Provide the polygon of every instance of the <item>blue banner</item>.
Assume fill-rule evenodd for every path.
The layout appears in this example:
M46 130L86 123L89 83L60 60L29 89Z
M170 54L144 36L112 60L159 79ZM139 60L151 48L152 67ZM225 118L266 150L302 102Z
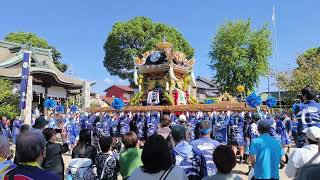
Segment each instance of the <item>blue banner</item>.
M20 96L19 105L19 109L25 109L26 103L26 97L27 89L28 79L30 67L29 62L30 64L30 52L24 52L23 55L22 69L21 78L21 85Z

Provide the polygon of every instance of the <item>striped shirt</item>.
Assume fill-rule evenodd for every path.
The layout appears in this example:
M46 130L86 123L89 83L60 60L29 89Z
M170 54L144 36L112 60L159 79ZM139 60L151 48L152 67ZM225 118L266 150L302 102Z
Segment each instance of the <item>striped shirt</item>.
M181 141L183 142L178 143L174 149L173 152L173 157L174 155L176 161L176 165L177 165L184 169L185 172L188 178L190 179L194 177L197 177L195 178L200 179L204 177L206 175L203 175L201 171L202 165L202 155L200 151L194 148L185 141Z
M205 158L206 162L208 176L212 176L212 175L216 174L217 171L216 166L213 161L213 157L212 154L216 147L220 145L221 144L217 141L207 137L202 137L198 139L191 142L191 145L195 148L201 151L201 152Z
M299 105L299 110L298 108L299 113L296 116L296 117L298 121L298 140L297 147L302 147L305 143L305 136L303 132L302 131L306 128L314 126L320 127L320 103L318 103L312 100L311 100Z

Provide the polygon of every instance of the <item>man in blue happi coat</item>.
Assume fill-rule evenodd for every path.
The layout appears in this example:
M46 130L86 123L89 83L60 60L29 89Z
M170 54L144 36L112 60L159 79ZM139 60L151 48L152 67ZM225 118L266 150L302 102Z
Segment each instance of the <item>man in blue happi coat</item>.
M57 128L57 122L55 118L55 114L53 113L51 113L50 116L49 121L48 128L52 128L55 129Z
M105 114L103 117L101 124L102 122L102 132L103 136L108 136L106 137L110 136L110 128L111 116L109 114Z
M258 127L258 123L261 118L261 116L257 113L255 113L251 115L251 121L252 119L251 123L248 128L246 134L245 132L246 136L246 146L248 147L246 147L249 152L250 143L256 138L259 137ZM251 163L250 162L249 160L248 162L249 168L247 173L246 174L248 175L252 167Z
M199 149L195 148L186 141L186 130L184 126L183 126L178 125L173 127L171 132L173 140L174 140L175 144L175 146L173 150L173 155L175 159L176 165L179 166L184 169L184 170L186 174L189 179L199 179L199 180L207 176L206 160Z
M12 131L12 140L14 145L16 143L16 139L19 134L21 125L22 125L22 121L21 121L19 116L17 116L13 122Z
M216 120L215 125L215 140L216 140L222 144L228 145L228 136L227 131L230 119L230 116L226 115L223 113L221 114L220 114Z
M68 117L66 120L66 123L64 125L64 130L67 134L67 142L70 147L69 148L69 149L73 149L73 148L76 144L76 143L79 138L79 132L80 132L77 124L74 115L71 115L69 119Z
M128 115L123 115L119 118L119 122L118 122L120 126L120 136L122 136L128 133L129 131L130 133L130 119Z
M304 129L309 127L316 126L320 128L320 103L316 102L315 100L318 92L317 92L312 88L309 85L301 90L301 95L299 96L302 103L298 105L295 109L295 113L297 113L296 117L298 120L298 135L297 140L298 142L297 147L302 147L305 143L305 136L303 132Z
M8 138L8 139L11 138L12 134L10 129L7 123L7 117L5 116L3 116L2 119L0 126L0 134L1 134Z
M229 125L230 129L231 142L232 148L236 156L238 150L239 148L240 156L240 163L242 163L244 154L244 149L245 143L243 130L244 128L244 121L242 117L238 114L235 114L231 116Z
M221 144L217 141L210 138L210 136L212 129L212 123L208 120L201 120L200 123L199 129L200 135L199 139L197 139L193 141L190 143L193 147L197 149L201 152L205 159L207 170L208 177L213 175L216 174L217 170L217 169L213 161L213 158L212 153L215 149L216 147L220 145Z

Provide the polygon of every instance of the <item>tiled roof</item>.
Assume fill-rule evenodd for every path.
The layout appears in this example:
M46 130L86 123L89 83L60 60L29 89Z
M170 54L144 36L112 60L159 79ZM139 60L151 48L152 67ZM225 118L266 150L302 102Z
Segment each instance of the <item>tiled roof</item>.
M69 85L74 86L82 86L85 81L75 78L66 75L57 69L53 62L51 55L51 50L47 49L37 48L33 47L31 56L34 61L38 64L30 68L30 74L36 73L51 74L55 75L58 82ZM22 63L22 57L21 52L16 53L12 54L8 49L19 47L22 47L23 45L15 43L4 41L0 41L0 76L8 77L13 78L21 78L21 69L14 66L17 64Z
M112 104L113 98L113 97L100 96L100 99L104 101L110 105ZM123 102L127 104L128 102L129 104L129 100L125 99L123 99Z
M104 92L108 91L111 87L115 87L114 86L119 88L125 91L126 92L134 92L134 91L130 86L122 85L113 85L108 88L104 90Z
M203 77L198 76L196 79L196 82L197 88L201 89L210 90L217 91L218 93L219 89L217 85L214 81L211 81Z
M204 82L212 86L216 86L215 82L213 81L211 81L206 78L198 76L196 79L197 80L203 81Z
M129 92L133 92L134 91L130 86L120 85L116 85L117 87L124 90L125 91Z

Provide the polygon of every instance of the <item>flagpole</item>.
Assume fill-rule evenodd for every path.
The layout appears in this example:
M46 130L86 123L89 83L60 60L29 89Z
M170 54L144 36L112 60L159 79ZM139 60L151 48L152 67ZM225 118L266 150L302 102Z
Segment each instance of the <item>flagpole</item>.
M273 11L272 18L274 30L275 47L276 65L277 63L277 74L279 74L279 66L278 51L277 35L276 23L275 10L274 4L273 7ZM281 93L279 85L278 86L279 103L280 109L281 107Z
M268 96L270 96L270 65L268 65Z

